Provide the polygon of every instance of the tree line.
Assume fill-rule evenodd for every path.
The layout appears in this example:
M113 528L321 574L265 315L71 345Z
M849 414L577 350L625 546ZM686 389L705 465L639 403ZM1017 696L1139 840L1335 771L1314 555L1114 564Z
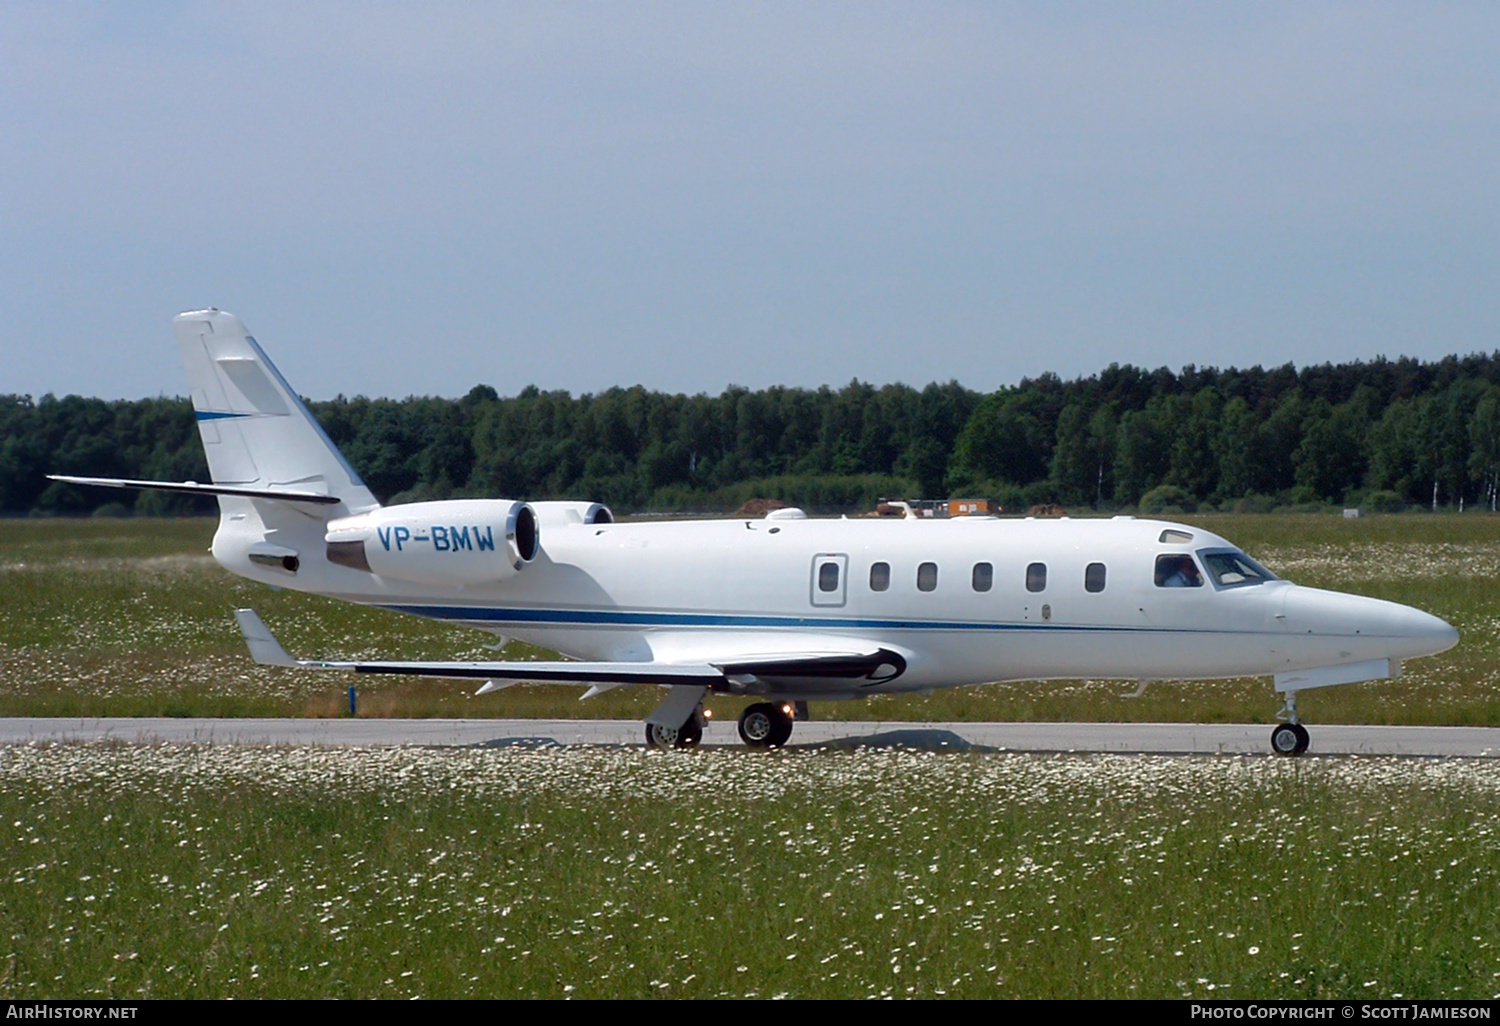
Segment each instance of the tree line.
M1499 352L1425 362L1408 358L1305 367L1144 369L1118 363L1093 376L1066 381L1049 374L983 395L953 383L913 387L852 382L840 389L730 388L718 396L666 394L634 386L579 396L529 387L509 398L482 384L462 398L338 399L308 403L311 411L379 498L387 502L453 497L570 498L604 501L620 511L729 510L756 495L832 512L869 509L878 496L996 498L1009 510L1042 503L1106 510L1247 509L1348 504L1380 509L1496 506L1500 483L1500 356ZM162 515L213 510L212 501L158 493L113 493L48 482L46 473L173 480L208 480L192 409L186 399L104 400L0 395L0 512L10 514L142 513Z

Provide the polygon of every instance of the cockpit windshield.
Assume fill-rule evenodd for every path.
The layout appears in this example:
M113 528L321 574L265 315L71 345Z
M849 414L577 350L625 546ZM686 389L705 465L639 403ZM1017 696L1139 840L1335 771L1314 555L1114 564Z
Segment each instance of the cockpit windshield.
M1220 550L1200 550L1198 554L1207 572L1218 587L1225 588L1259 584L1277 579L1275 575L1244 553L1233 549Z

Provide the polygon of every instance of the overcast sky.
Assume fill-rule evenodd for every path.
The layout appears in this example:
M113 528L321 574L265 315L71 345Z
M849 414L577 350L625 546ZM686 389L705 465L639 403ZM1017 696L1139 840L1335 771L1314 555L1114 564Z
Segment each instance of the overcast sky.
M304 395L461 395L481 381L511 395L528 383L580 393L636 383L668 391L952 379L985 391L1048 371L1072 378L1117 362L1156 366L1312 363L1500 349L1500 6L1492 3L647 3L6 3L0 9L0 391L131 397L185 392L169 322L177 311L212 305L237 313Z

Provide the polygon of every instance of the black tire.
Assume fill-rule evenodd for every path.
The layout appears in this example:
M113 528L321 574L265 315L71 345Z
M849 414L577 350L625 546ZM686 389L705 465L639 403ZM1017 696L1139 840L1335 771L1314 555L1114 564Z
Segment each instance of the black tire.
M778 705L770 703L756 703L746 708L740 716L738 726L740 736L746 745L753 748L773 748L783 746L789 738L792 730L792 720Z
M679 729L657 724L647 723L645 727L645 740L648 748L667 749L678 747L680 734Z
M662 749L695 748L701 741L703 734L703 727L695 715L680 727L675 729L667 726L647 723L645 729L646 747Z
M741 714L738 723L738 730L742 740L748 747L761 748L769 747L775 730L773 709L767 702L749 705Z
M776 707L777 717L777 727L772 739L771 747L776 748L783 747L789 740L793 730L794 720L781 711L779 707Z
M1307 751L1310 739L1307 730L1300 724L1288 724L1279 724L1272 732L1271 741L1272 750L1279 755L1289 757L1299 756Z

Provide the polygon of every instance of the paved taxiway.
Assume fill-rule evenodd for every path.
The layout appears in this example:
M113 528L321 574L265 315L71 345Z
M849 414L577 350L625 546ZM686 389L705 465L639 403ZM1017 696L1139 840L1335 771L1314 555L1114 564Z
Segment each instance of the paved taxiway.
M334 745L502 746L509 745L642 745L645 730L639 721L585 720L54 718L0 718L0 743L115 740L130 742ZM1270 725L953 723L816 721L797 723L791 747L910 747L940 750L1194 754L1269 754ZM1351 726L1313 724L1311 754L1500 757L1500 728L1466 727ZM712 724L703 738L706 746L740 746L734 722Z

